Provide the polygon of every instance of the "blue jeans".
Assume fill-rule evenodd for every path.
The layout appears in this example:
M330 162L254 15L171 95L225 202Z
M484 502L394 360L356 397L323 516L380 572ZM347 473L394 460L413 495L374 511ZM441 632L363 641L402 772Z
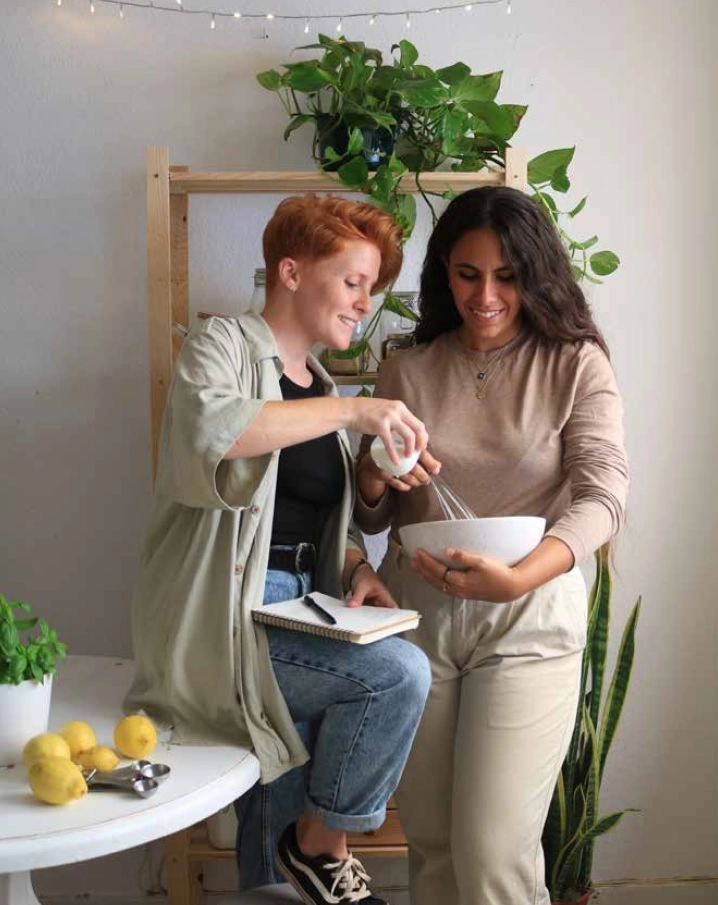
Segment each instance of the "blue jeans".
M384 822L386 802L398 783L412 743L430 686L430 671L426 657L416 646L395 636L364 646L267 626L270 654L277 681L311 756L310 762L283 775L272 783L256 786L236 803L239 825L237 841L240 888L249 888L283 881L275 866L275 847L282 830L305 810L319 815L328 828L357 832L377 829ZM268 570L263 601L268 603L296 597L311 590L311 575Z

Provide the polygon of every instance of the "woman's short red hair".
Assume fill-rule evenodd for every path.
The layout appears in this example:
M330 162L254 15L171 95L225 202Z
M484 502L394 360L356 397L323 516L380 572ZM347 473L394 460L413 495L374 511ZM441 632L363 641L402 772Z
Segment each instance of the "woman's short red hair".
M401 229L391 216L372 204L331 196L291 196L279 204L263 232L263 250L267 275L267 285L270 289L277 283L279 262L286 257L298 259L320 259L329 257L339 251L345 242L353 240L365 240L375 245L380 252L381 262L378 279L372 291L379 291L391 283L399 273L403 257L400 243Z

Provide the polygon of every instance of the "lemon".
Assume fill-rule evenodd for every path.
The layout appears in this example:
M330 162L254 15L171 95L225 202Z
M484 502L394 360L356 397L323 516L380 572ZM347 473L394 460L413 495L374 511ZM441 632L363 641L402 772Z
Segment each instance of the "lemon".
M65 804L75 799L82 798L87 792L87 785L79 767L67 758L55 755L51 755L40 759L31 765L29 769L29 785L35 797L50 804Z
M23 762L28 770L35 761L48 756L58 756L70 760L70 747L64 738L58 734L46 732L31 738L24 747L22 753Z
M123 718L116 726L114 732L114 743L119 752L129 758L137 759L146 757L155 747L157 739L156 729L150 719L143 715L135 714Z
M109 746L97 745L82 752L78 755L77 761L82 768L89 769L95 769L102 772L109 772L114 770L117 766L119 762L117 755Z
M71 721L66 724L59 730L59 734L64 738L69 745L72 759L77 760L79 754L93 747L97 744L95 733L91 726L87 723L83 721Z

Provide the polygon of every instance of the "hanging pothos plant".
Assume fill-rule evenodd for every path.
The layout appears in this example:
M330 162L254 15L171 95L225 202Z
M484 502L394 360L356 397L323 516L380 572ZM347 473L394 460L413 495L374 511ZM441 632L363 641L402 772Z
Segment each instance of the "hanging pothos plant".
M503 73L474 74L463 61L435 70L418 62L418 49L406 39L391 47L391 61L385 64L381 51L359 42L319 35L318 42L295 50L320 50L319 56L260 73L257 78L262 87L277 93L290 119L283 138L309 122L315 127L312 155L319 168L335 170L344 187L367 194L375 204L392 214L402 228L404 243L412 234L416 220L416 196L401 191L402 182L409 173L415 174L418 189L436 221L431 192L424 190L420 174L439 169L474 172L503 166L504 154L528 109L525 105L497 103ZM528 163L528 183L534 200L547 211L567 248L577 280L599 283L619 267L619 258L612 250L598 250L598 236L576 239L570 231L573 219L585 208L586 198L566 211L556 198L570 189L568 169L574 154L574 147L543 152ZM384 309L415 321L417 316L389 291L367 326L362 339L345 352L333 352L331 357L357 359L369 350L369 340ZM448 192L436 197L450 198L454 193Z

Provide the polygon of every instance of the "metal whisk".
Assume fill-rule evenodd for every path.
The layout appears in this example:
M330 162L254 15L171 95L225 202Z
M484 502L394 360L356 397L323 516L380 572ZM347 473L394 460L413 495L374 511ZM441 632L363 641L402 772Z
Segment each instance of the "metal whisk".
M475 514L461 498L456 494L445 480L439 475L434 475L430 477L430 482L435 491L444 516L448 520L472 519L477 518Z

